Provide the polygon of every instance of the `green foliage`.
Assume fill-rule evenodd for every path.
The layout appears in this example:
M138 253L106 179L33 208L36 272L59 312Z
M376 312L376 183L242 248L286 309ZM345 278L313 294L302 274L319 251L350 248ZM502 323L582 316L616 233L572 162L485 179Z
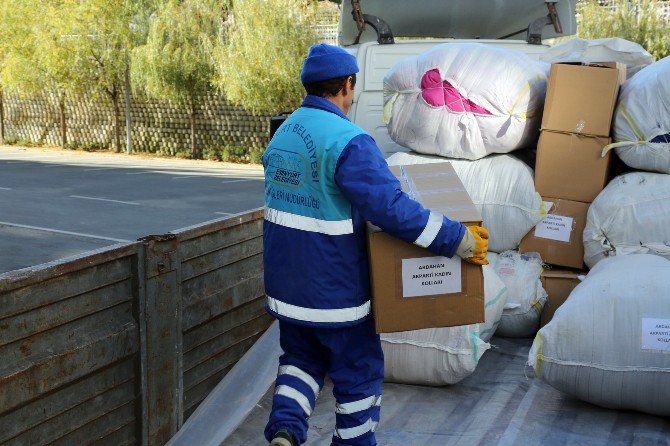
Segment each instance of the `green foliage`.
M83 143L79 141L76 140L69 142L65 145L65 149L72 150L79 150L88 152L101 151L107 150L107 148L104 144L97 142L87 143Z
M19 138L15 136L6 136L3 141L5 145L15 145L19 142Z
M670 55L670 23L663 17L656 0L616 0L612 8L601 7L596 0L588 0L578 3L578 35L583 38L590 39L610 37L618 37L638 43L654 56L657 60Z
M214 72L212 53L215 39L217 35L223 9L222 0L169 0L158 12L155 18L151 21L146 45L140 47L133 51L132 77L135 83L144 87L149 95L156 98L184 102L193 100L195 96L208 91Z
M77 55L75 50L76 42L70 38L72 27L76 20L70 13L72 8L77 2L73 0L48 0L37 2L30 2L23 0L3 0L4 4L0 16L0 26L3 30L2 34L2 49L3 57L0 74L0 83L5 87L26 94L41 93L45 87L50 87L60 95L82 91L84 87L80 82L81 64L82 60ZM28 20L27 17L39 17L39 20Z
M249 153L249 162L252 164L260 164L262 163L262 159L263 151L259 150L251 150Z
M238 163L250 163L259 164L262 154L259 150L250 149L240 146L233 146L225 145L221 147L205 147L203 151L203 158L213 161L231 162Z
M216 54L217 71L216 83L228 99L235 103L258 113L276 113L294 109L299 105L304 95L304 91L299 78L302 62L310 45L316 41L317 37L311 25L316 22L316 2L308 0L238 0L233 3L232 10L224 28Z
M89 92L117 96L123 83L125 72L128 67L130 52L132 48L146 41L147 27L144 17L153 11L148 0L80 0L72 4L69 13L76 18L66 30L68 39L71 39L75 58L80 61L80 82L89 86Z
M174 150L174 155L176 158L183 159L192 159L192 155L191 151L183 150L176 150L175 152Z
M78 141L76 139L65 144L64 148L68 150L77 150L81 149L81 143Z

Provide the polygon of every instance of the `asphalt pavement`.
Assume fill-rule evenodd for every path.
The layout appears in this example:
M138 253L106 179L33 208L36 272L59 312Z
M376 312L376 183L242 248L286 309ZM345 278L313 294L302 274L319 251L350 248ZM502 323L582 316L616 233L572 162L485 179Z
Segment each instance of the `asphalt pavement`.
M260 166L118 154L77 152L53 149L0 146L0 273L48 262L102 247L133 240L149 234L160 234L253 209L263 205L263 174Z

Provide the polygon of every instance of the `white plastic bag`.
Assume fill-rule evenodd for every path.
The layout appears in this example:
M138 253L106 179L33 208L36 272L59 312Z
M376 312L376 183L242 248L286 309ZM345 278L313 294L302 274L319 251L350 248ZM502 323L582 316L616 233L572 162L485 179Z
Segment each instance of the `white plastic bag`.
M629 80L622 86L614 118L613 130L614 142L607 148L615 148L618 155L628 166L638 169L665 173L670 175L670 57L666 57L642 70Z
M653 63L653 56L637 43L620 38L582 39L577 36L554 45L540 56L540 60L551 63L564 62L579 62L586 63L615 61L626 64L628 79L643 68Z
M542 66L519 51L477 43L448 43L438 45L423 53L400 61L389 70L384 79L384 115L390 137L399 144L421 153L474 160L492 153L506 153L521 147L529 146L537 137L546 88L546 73Z
M557 389L594 404L617 409L631 409L670 417L670 261L655 255L639 254L606 259L596 265L558 309L550 322L539 331L529 353L528 363L535 369L535 373Z
M457 383L471 374L475 369L483 353L490 348L488 342L495 331L501 316L506 297L506 288L490 266L483 266L485 294L485 323L443 328L437 328L382 334L381 338L385 361L385 381L436 386Z
M507 251L490 260L492 266L507 288L507 299L497 332L500 336L518 338L532 337L538 332L540 320L540 314L548 296L542 285L540 278L542 271L542 261L538 255L534 253L520 254L514 251Z
M521 240L546 214L541 197L535 190L532 169L511 155L493 155L477 161L457 160L420 155L412 153L398 152L387 159L388 165L403 165L432 163L449 161L452 165L474 203L482 215L484 225L490 233L489 251L500 252L517 248Z
M592 267L605 257L642 253L650 253L670 258L670 175L644 172L634 172L617 177L611 181L590 206L583 237L586 266Z

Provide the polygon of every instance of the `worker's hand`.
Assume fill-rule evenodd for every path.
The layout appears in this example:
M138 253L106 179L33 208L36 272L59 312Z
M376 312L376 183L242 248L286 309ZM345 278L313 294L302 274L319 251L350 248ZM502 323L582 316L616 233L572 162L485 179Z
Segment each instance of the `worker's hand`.
M483 226L467 226L466 229L465 234L456 251L456 254L467 261L467 262L479 265L486 265L489 263L486 259L486 253L487 255L489 233Z

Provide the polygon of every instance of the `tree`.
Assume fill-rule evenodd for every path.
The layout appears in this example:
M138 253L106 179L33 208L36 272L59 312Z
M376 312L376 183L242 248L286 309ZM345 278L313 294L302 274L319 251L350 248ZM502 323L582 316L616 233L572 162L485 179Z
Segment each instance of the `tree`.
M611 37L620 37L638 43L654 56L657 60L670 55L670 23L664 18L656 0L614 0L610 6L601 6L597 0L589 0L578 3L578 36L588 39Z
M122 91L126 96L126 105L125 109L127 128L127 147L130 151L130 89L128 85L130 65L130 51L147 38L141 19L151 12L146 10L151 8L147 1L139 0L82 0L75 3L70 13L77 18L70 29L63 29L65 38L71 39L77 60L81 61L80 67L81 71L79 80L93 96L101 95L107 97L112 103L114 114L114 131L113 144L115 151L120 152L121 148L120 133L120 103Z
M67 39L64 30L71 29L76 18L70 15L76 0L52 0L36 2L30 2L19 0L4 0L3 26L7 37L5 44L6 48L0 74L0 82L5 88L14 90L24 94L41 94L47 86L56 94L60 117L61 146L65 146L67 139L65 108L65 101L68 95L77 94L81 89L81 60L77 56L72 39ZM28 17L39 17L41 20L27 20Z
M223 0L169 0L158 12L152 20L146 45L139 47L133 51L132 76L137 83L145 88L148 94L158 99L172 100L187 104L190 111L191 153L194 158L200 158L196 143L197 98L211 89L211 81L214 75L212 52L226 5Z
M316 22L317 5L315 1L307 0L235 0L216 52L216 84L230 101L256 112L275 113L294 109L299 105L304 95L304 91L299 78L302 62L309 48L317 39L316 33L312 25Z

